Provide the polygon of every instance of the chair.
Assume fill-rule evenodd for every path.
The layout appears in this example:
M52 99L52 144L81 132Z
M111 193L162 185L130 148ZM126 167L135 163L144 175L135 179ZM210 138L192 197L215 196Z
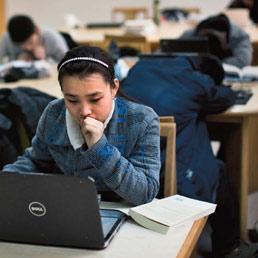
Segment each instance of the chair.
M151 52L151 48L150 44L147 40L146 37L138 35L128 34L120 35L116 35L106 34L105 37L105 42L106 50L112 41L115 42L118 46L119 47L128 47L133 48L138 50L142 53L147 53Z
M176 125L174 121L174 117L170 116L171 117L165 116L167 117L160 117L160 136L162 137L166 137L166 141L165 160L165 165L164 186L164 190L163 194L165 198L166 197L176 194L177 190L176 179Z
M69 50L73 48L78 46L78 45L74 40L69 33L65 32L60 32L60 34L64 39L69 49Z
M124 19L124 20L140 18L148 18L148 9L145 7L116 7L112 9L112 13L111 15L112 21L115 21L118 15L122 15Z

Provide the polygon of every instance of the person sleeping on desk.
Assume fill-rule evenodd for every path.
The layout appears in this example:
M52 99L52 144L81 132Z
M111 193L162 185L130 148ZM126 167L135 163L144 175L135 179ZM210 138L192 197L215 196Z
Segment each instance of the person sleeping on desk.
M16 15L11 17L8 23L7 28L7 32L3 36L0 42L0 60L4 61L21 60L27 61L38 60L50 60L57 63L61 60L68 49L65 41L60 34L53 30L49 29L40 29L34 22L31 18L25 15Z
M202 21L198 24L196 28L189 30L185 31L181 36L181 38L203 37L208 38L209 42L210 53L216 56L224 63L236 66L240 68L250 65L252 60L252 51L253 51L249 36L246 32L236 25L230 21L228 17L222 13L218 15L212 16Z

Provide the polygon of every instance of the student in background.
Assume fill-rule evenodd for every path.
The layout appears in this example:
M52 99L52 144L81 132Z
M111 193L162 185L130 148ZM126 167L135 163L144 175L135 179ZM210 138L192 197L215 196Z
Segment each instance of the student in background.
M59 33L53 30L49 29L41 29L35 24L31 18L25 15L16 15L11 17L8 23L7 32L3 36L0 42L0 61L7 57L8 61L13 60L23 60L27 61L36 60L51 59L55 62L59 62L61 60L68 49L65 41Z
M212 151L209 134L207 129L206 116L210 114L215 114L223 111L234 104L234 92L228 87L222 85L221 82L224 76L224 71L218 58L208 56L201 59L192 57L162 58L148 58L140 60L136 65L132 67L127 76L122 83L122 89L128 96L132 97L142 103L151 107L161 116L174 116L177 125L176 148L177 188L179 194L192 198L217 203L217 207L215 214L211 215L209 219L213 230L212 235L213 258L254 257L252 255L258 252L258 247L249 245L239 241L239 233L237 211L232 193L229 186L224 163L216 158Z
M209 39L210 53L218 57L222 62L239 67L240 68L250 65L252 61L252 51L253 51L249 36L245 31L230 21L224 14L219 14L221 15L212 16L200 22L195 29L189 30L183 33L181 37L185 38L194 37L205 37Z
M26 150L24 155L19 157L15 163L6 165L3 171L39 172L52 173L54 172L82 177L91 177L95 180L98 191L104 196L109 196L122 198L135 205L149 202L157 195L159 188L160 152L159 117L152 109L143 105L134 103L120 96L119 82L114 76L114 70L112 59L102 50L96 47L85 47L76 47L68 52L58 65L58 78L65 99L53 100L45 110L39 122L36 134L32 141L32 146Z

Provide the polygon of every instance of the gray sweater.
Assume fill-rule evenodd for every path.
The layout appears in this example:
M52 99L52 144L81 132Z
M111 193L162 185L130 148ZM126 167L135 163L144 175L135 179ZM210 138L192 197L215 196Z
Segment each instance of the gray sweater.
M57 32L53 30L49 29L42 29L41 33L43 45L44 45L46 54L46 59L51 59L55 62L59 62L61 60L68 49L67 45L65 41L61 35ZM19 46L12 42L8 32L6 32L3 36L0 42L0 62L4 57L8 57L9 60L15 60L23 51Z

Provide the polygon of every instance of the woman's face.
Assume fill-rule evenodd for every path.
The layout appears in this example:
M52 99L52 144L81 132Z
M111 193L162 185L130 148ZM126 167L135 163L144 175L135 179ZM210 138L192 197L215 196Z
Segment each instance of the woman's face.
M64 76L62 86L62 91L64 96L65 104L70 113L74 119L79 125L86 117L90 117L102 122L104 122L108 116L111 110L114 97L115 97L119 87L119 83L118 80L115 80L115 86L111 86L110 84L105 81L101 74L95 73L82 78L75 76Z

